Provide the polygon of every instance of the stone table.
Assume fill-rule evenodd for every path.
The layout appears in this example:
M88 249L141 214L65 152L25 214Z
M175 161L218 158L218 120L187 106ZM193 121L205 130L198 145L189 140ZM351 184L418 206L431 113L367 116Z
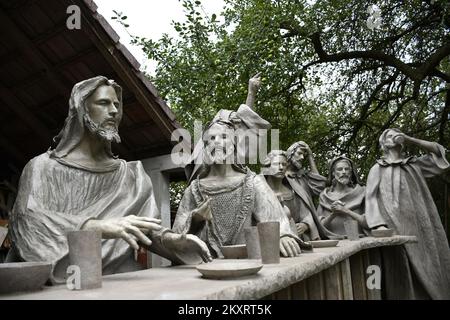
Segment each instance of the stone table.
M103 276L103 288L83 291L69 291L66 286L45 287L42 291L30 293L22 293L0 296L0 299L67 299L71 300L80 299L168 299L173 300L188 299L381 299L381 290L368 290L366 285L367 273L367 266L379 263L379 249L385 246L400 245L411 242L415 242L417 238L410 236L394 236L387 238L363 238L357 241L341 240L337 247L323 248L317 248L311 253L302 253L301 257L291 258L281 258L280 264L265 265L258 274L237 279L223 280L211 280L202 278L200 273L192 266L184 266L156 268L135 272Z

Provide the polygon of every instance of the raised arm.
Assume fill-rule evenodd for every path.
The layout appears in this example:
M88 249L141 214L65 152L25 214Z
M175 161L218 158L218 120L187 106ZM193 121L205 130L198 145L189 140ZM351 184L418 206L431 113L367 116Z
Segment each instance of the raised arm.
M254 106L256 99L256 95L258 91L261 86L261 82L260 73L258 73L249 80L248 91L248 93L246 101L246 105L252 109L254 108Z
M395 136L394 140L397 142L401 143L403 142L409 144L414 144L427 151L428 152L440 155L439 145L437 143L419 139L411 137L403 133L400 133Z

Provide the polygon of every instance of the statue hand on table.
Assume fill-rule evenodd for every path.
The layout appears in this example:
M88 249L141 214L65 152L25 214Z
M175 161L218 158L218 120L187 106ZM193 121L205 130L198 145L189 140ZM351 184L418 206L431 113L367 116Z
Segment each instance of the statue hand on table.
M309 230L309 228L308 224L301 222L300 223L296 223L296 227L298 235L302 235L304 233Z
M121 238L127 242L133 249L138 250L139 248L138 241L140 241L146 245L150 246L153 242L145 235L153 231L158 231L162 229L161 225L161 220L152 218L135 216L136 215L130 215L125 217L100 220L88 220L84 225L82 229L85 230L92 230L101 231L103 239L112 239Z
M199 255L204 262L210 262L213 260L209 250L206 244L200 239L196 236L191 234L179 234L171 232L167 232L163 234L162 242L166 248L175 252L184 254L182 259L185 264L191 264L185 260L189 260L189 255Z
M199 207L195 209L193 213L193 217L195 220L202 221L208 221L212 220L212 213L210 203L210 198L207 198Z
M291 237L287 236L280 238L280 250L282 254L282 256L287 257L295 257L300 255L301 251L300 247L295 239Z

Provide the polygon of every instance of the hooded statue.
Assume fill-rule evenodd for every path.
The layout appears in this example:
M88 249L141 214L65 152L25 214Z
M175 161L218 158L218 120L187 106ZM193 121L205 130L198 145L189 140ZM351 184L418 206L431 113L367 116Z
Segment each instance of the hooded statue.
M11 237L13 241L13 248L8 258L9 261L47 261L53 264L51 279L52 283L61 283L65 281L67 268L69 264L68 253L67 232L81 230L90 222L107 223L129 219L150 220L161 217L155 201L152 184L140 161L127 162L112 156L111 141L121 141L116 130L110 131L98 124L96 134L110 137L102 141L107 161L92 165L70 159L71 152L76 149L86 136L86 130L92 130L91 126L95 126L87 111L86 101L99 87L107 85L115 90L118 100L115 129L122 116L122 96L120 87L112 81L100 76L77 83L71 93L68 116L63 128L55 140L58 144L55 149L46 152L30 160L24 169L20 178L18 195L11 216ZM109 274L142 269L135 260L133 248L122 238L102 239L102 258L103 274ZM167 249L163 242L163 235L168 232L173 233L168 229L162 228L158 231L152 231L147 235L152 242L149 250L159 254L177 263L188 262L189 250L182 252Z
M352 160L344 156L339 156L329 162L329 170L327 182L328 187L322 191L319 197L319 204L317 211L319 218L322 222L332 215L332 204L338 201L347 209L364 217L364 210L365 188L360 180L356 171L356 168ZM347 186L351 189L347 192L338 194L334 192L336 181L334 172L336 164L341 161L345 161L350 164L351 170ZM344 221L351 218L345 215L344 215L336 215L325 227L335 234L345 235ZM360 234L367 234L367 229L365 229L359 224Z

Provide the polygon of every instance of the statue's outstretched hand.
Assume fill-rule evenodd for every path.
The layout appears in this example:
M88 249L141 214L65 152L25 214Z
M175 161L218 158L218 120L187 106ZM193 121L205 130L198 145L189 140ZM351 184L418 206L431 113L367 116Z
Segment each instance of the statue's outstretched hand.
M301 251L300 247L295 239L287 236L280 238L280 250L283 256L286 257L295 257L300 255Z
M161 220L157 219L130 215L125 217L100 220L89 220L83 227L84 230L97 230L101 232L103 239L112 239L121 238L127 242L134 249L139 250L138 240L139 241L146 245L150 246L153 242L145 235L153 231L157 231L161 230Z
M171 232L164 233L163 240L164 246L168 249L177 252L183 252L185 256L192 254L200 256L204 262L210 262L213 260L209 250L206 244L200 239L196 236L191 234L179 234Z

